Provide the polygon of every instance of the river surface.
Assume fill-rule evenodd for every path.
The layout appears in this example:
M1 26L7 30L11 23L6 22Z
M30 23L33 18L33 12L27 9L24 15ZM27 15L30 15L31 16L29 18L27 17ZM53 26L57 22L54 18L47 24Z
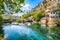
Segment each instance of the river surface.
M38 33L27 26L22 24L20 25L15 25L8 24L4 25L4 29L3 27L4 32L4 36L3 40L47 40L40 34L38 34Z

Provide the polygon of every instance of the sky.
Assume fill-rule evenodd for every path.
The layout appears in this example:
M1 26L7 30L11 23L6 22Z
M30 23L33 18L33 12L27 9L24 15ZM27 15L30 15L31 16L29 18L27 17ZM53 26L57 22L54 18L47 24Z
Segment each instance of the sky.
M33 8L39 3L43 1L44 0L25 0L25 4L22 8L23 11L27 10L26 11L26 12L29 11Z
M30 5L30 8L32 8L36 6L36 5L42 1L44 0L25 0L25 3Z

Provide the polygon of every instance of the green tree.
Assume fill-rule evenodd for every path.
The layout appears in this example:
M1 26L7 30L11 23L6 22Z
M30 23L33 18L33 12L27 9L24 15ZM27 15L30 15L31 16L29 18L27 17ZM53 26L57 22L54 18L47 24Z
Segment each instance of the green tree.
M35 14L33 16L36 21L40 21L40 19L44 16L45 10L44 8L42 9L38 12L35 12Z
M0 16L0 40L2 39L3 35L3 29L2 31L3 26L2 28L3 23L3 19L1 15Z
M0 28L2 28L3 23L3 19L1 15L0 17Z
M31 13L27 13L22 16L25 18L32 16L31 15Z
M25 14L20 18L24 19L28 17L34 16L33 17L33 19L37 21L41 21L39 20L44 16L45 10L43 7L40 11L36 12L30 12Z
M19 4L21 4L25 1L23 0L0 0L0 14L7 12L12 13L16 12L14 13L21 11L20 9L21 5ZM4 8L7 7L6 9Z
M0 0L0 34L2 30L3 20L3 19L1 15L5 13L16 13L21 12L20 6L21 7L23 6L19 5L24 3L24 0Z

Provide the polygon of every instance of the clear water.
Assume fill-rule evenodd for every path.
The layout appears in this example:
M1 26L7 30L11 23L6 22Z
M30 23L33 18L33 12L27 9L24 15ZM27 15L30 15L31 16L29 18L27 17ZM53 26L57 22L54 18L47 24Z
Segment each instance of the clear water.
M4 35L5 33L3 40L45 40L45 38L41 35L34 31L30 28L28 28L28 27L24 25L19 25L21 26L17 25L4 25L3 31L4 29Z

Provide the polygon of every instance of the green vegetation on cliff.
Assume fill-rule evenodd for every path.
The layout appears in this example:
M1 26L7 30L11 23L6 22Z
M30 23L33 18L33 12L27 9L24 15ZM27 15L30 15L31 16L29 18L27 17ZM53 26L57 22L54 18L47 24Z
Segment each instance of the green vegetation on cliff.
M40 20L44 15L45 17L44 13L45 15L45 9L44 8L42 9L38 12L30 12L25 14L20 18L24 19L32 16L34 20L39 21L40 21Z

